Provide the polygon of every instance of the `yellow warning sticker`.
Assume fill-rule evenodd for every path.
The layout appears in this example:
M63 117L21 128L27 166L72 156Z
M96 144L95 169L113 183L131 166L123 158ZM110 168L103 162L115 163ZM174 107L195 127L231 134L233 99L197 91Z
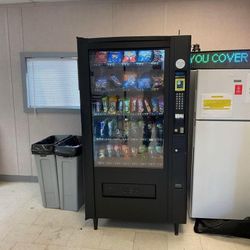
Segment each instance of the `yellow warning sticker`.
M224 99L223 96L211 96L211 99L204 99L203 102L203 109L208 110L230 110L232 105L232 100L230 99Z

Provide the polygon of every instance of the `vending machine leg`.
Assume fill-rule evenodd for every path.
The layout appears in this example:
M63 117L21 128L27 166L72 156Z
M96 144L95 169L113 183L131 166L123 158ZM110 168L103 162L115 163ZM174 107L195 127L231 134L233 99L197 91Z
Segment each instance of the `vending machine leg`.
M174 226L175 235L178 235L179 231L179 224L175 223Z
M97 230L98 228L98 218L93 218L94 228L94 230Z

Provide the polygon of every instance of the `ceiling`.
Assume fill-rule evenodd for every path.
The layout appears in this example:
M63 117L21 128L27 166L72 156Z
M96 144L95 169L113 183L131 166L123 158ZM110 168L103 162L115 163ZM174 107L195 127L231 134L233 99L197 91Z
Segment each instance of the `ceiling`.
M61 2L70 1L78 1L76 0L0 0L0 4L9 4L22 3L43 2L58 2L63 1Z

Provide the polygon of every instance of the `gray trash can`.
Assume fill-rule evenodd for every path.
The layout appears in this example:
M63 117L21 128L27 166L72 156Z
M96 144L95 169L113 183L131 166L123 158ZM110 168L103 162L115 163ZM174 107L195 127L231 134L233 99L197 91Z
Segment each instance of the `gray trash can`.
M74 211L78 211L82 206L84 201L83 186L83 178L82 155L82 145L80 136L73 136L57 144L55 148L55 152L57 164L58 179L60 200L60 208L66 210Z
M32 154L35 154L35 159L37 170L39 184L42 198L43 206L49 208L59 208L60 206L59 198L58 181L57 173L56 160L54 153L55 145L60 142L70 137L69 135L54 135L46 138L36 143L32 144L31 148Z

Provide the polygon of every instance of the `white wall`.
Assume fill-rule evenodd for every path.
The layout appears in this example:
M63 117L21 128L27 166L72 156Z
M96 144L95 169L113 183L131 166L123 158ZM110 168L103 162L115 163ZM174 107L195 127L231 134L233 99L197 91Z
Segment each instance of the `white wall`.
M92 37L109 36L156 35L176 35L179 28L182 34L193 34L193 43L200 43L203 50L250 48L250 0L199 0L133 1L129 0L125 1L104 1L86 1L79 3L55 3L39 4L11 5L0 7L0 174L17 175L36 175L36 173L30 151L30 144L50 134L80 134L80 114L27 114L23 112L23 101L19 52L24 51L76 51L76 36Z

